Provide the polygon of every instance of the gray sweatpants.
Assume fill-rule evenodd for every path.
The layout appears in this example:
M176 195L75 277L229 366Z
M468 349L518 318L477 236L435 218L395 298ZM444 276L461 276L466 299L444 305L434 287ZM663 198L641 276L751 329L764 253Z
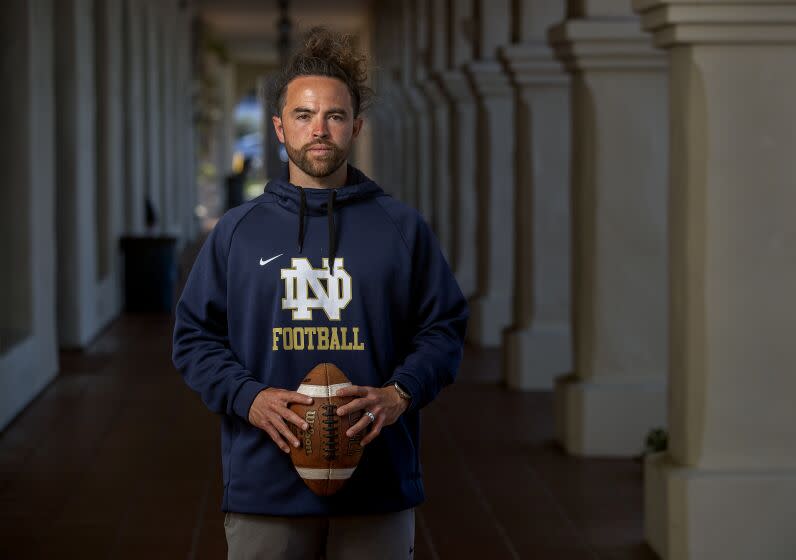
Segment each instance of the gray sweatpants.
M316 560L322 558L326 560L411 560L414 555L414 537L415 523L414 508L398 512L380 515L329 517L282 517L227 513L224 522L228 546L228 560Z

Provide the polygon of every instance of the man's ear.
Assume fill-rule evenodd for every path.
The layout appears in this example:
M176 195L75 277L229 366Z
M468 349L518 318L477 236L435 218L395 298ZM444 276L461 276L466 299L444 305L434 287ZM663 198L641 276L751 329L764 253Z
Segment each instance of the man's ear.
M353 128L353 132L352 137L355 138L358 136L362 128L363 124L363 119L362 117L358 117L354 119Z
M272 122L277 136L279 141L284 144L284 134L282 122L280 117L276 115L272 115Z

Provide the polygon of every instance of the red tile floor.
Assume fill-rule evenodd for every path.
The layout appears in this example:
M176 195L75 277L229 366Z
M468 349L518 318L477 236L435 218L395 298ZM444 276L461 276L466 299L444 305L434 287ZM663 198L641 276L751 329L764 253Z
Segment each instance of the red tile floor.
M0 559L225 558L226 550L220 507L219 420L205 409L196 395L186 388L170 362L171 321L166 315L123 315L84 352L61 353L61 374L0 436ZM426 477L427 501L417 512L416 559L655 560L642 538L641 465L633 460L585 460L566 457L553 442L551 394L510 392L498 386L499 354L468 348L458 381L424 411L422 456Z

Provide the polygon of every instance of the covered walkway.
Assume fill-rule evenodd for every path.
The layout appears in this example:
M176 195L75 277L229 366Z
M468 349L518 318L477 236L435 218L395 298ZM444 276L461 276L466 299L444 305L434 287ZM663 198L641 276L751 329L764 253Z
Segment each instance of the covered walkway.
M0 401L0 558L223 557L217 423L169 364L170 318L125 315L127 279L128 244L186 249L243 195L256 196L284 163L262 92L305 31L319 23L349 35L370 61L369 83L377 93L350 162L427 219L470 306L467 353L460 381L424 412L428 503L420 510L417 558L653 558L664 560L793 560L796 556L796 343L796 219L796 0L5 0L0 6L0 71L8 85L0 91ZM666 448L637 462L646 438L655 429ZM152 276L168 295L175 267L170 264Z
M225 558L217 417L207 411L174 370L169 359L171 321L167 315L122 315L84 352L61 352L61 374L0 436L0 558L216 559ZM416 559L647 560L655 557L642 541L641 464L632 460L569 459L553 445L552 398L549 392L514 393L499 387L499 352L468 348L458 381L424 411L423 458L428 499L417 515Z

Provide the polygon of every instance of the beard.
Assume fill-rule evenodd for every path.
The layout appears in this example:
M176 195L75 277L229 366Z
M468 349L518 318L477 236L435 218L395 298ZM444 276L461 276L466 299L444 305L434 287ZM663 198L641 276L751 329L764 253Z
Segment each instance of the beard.
M345 150L332 143L323 141L313 141L300 148L296 148L285 140L285 146L289 159L305 173L310 176L316 178L321 178L329 176L333 173L346 161L348 154L348 150ZM329 148L329 152L323 155L311 155L309 150L320 145Z

